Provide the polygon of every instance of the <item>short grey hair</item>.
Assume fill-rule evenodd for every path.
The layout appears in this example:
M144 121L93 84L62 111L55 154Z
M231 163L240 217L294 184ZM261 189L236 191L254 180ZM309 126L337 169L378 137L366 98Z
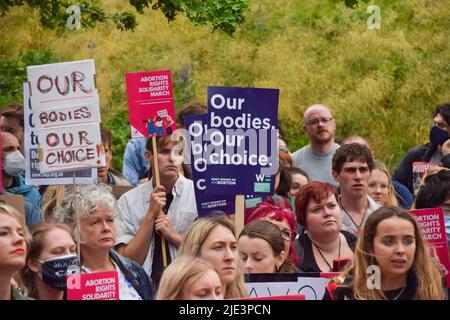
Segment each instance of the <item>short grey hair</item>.
M87 217L95 213L99 205L106 207L107 210L112 213L115 218L118 216L117 201L115 197L112 193L112 190L110 186L102 183L94 183L96 184L82 185L77 185L75 190L76 194L76 205L80 219ZM55 208L54 219L57 222L66 224L75 231L77 223L77 218L74 209L74 191L73 187L69 187L66 191L64 196L59 205Z

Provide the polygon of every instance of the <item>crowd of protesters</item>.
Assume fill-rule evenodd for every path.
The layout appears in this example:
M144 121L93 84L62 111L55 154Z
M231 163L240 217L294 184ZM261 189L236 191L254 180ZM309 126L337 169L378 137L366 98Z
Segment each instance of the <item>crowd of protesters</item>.
M279 143L279 169L276 177L275 194L264 198L259 204L245 207L245 226L238 235L234 222L235 216L215 213L207 217L198 217L191 168L183 162L183 156L173 152L182 141L167 136L157 138L157 153L150 140L131 139L123 156L123 174L110 167L113 154L112 134L107 128L101 128L101 135L106 154L106 166L97 169L98 180L91 184L71 186L34 186L25 184L24 129L23 106L15 104L1 110L2 142L2 195L21 195L24 200L24 213L7 204L0 204L0 300L18 300L23 299L56 300L67 299L67 275L74 273L89 274L98 272L117 271L120 300L240 299L248 296L244 280L246 274L255 273L342 272L340 276L332 279L326 288L324 299L386 299L390 300L445 299L447 295L440 270L422 233L419 225L407 210L427 208L443 208L446 234L450 241L450 104L439 105L433 113L428 143L408 151L391 175L385 164L376 159L368 141L362 136L345 137L340 144L335 136L337 124L329 107L316 103L306 109L303 116L303 128L310 142L292 154L280 134ZM430 162L438 166L424 176L418 194L414 192L413 162ZM201 103L190 103L180 108L177 127L182 127L183 116L207 112ZM376 265L380 271L380 287L368 287L368 269ZM129 191L117 196L112 191L114 186L128 187ZM159 172L154 172L153 160L158 162ZM159 173L159 185L154 177Z

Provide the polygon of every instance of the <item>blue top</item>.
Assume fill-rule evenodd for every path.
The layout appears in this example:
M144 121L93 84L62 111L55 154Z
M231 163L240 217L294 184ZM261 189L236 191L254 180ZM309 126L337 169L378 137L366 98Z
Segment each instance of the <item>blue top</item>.
M144 178L146 173L148 169L148 163L145 157L146 146L147 138L134 138L127 143L123 158L123 168L122 172L123 174L133 186L138 186L140 178Z
M33 185L29 185L25 184L25 172L20 173L22 174L17 175L14 179L15 186L11 188L6 188L7 191L13 194L19 195L23 195L23 197L31 202L35 207L40 208L41 204L41 196L37 188Z

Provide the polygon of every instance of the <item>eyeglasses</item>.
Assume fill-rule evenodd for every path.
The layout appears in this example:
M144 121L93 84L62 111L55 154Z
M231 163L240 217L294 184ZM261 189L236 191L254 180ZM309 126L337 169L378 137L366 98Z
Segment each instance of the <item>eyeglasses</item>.
M318 119L313 119L305 122L305 125L312 126L316 126L320 124L321 123L326 124L332 120L334 119L332 118L316 118Z
M450 213L450 204L445 204L440 207L442 207L444 212L446 213Z
M292 231L286 228L285 228L280 230L284 239L290 241L292 241L296 239L297 235L295 232L290 232Z
M290 153L290 152L287 146L283 145L280 145L279 148L279 150L286 153Z

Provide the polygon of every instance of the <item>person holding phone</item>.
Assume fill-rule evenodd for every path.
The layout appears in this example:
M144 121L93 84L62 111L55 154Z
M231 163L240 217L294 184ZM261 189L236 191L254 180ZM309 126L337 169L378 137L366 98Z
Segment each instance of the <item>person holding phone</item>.
M357 238L349 232L341 230L342 224L342 217L341 210L337 201L337 193L335 188L331 184L314 181L306 184L302 189L296 200L296 211L297 221L305 228L306 232L299 238L300 250L300 262L299 269L304 272L334 272L333 264L335 259L352 258ZM339 260L337 260L336 268L339 266Z

